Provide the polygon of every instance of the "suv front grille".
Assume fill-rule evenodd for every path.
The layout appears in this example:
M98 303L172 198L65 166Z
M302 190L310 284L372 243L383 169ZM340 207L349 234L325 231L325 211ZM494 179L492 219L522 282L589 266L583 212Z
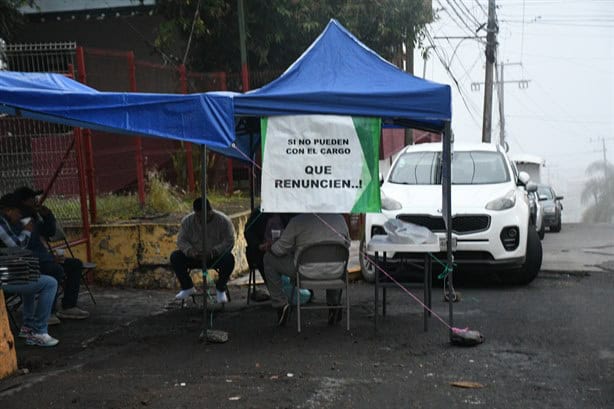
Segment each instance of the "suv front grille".
M490 225L490 215L457 215L452 218L452 231L458 234L468 234L487 230ZM401 214L396 217L403 221L423 226L428 228L434 232L445 232L445 224L442 216L419 215L413 215Z

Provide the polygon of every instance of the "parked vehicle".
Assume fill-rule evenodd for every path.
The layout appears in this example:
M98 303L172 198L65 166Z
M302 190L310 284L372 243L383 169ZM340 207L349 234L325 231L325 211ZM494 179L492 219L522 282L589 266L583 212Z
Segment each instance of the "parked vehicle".
M524 172L518 173L502 149L492 144L465 144L455 143L452 164L452 233L458 244L454 255L456 264L476 264L493 266L504 274L511 283L530 283L536 276L541 266L542 248L538 233L531 224L527 191L536 191L537 185L529 183L529 175ZM398 155L382 185L382 212L367 214L365 220L365 237L362 244L363 255L367 243L373 235L387 234L382 226L390 217L427 227L440 237L445 237L445 228L442 216L441 169L441 143L430 143L410 146ZM367 258L361 257L363 277L369 281L373 280L374 270L368 259L374 255L367 253ZM387 254L392 264L399 261L395 254Z
M535 228L541 241L545 236L544 209L544 208L539 200L538 195L536 191L527 192L528 196L531 218L531 223Z
M550 232L561 232L561 222L563 206L562 204L563 196L557 196L553 188L547 185L538 185L538 191L539 199L544 209L544 223L546 227L548 227Z

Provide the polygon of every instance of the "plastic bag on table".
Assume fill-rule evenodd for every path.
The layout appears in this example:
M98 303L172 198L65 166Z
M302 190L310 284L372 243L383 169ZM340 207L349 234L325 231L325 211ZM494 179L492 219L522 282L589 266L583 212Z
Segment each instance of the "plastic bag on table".
M410 223L397 219L389 219L384 224L384 228L388 236L388 239L392 242L402 244L413 244L436 243L438 242L437 236L429 229L423 226Z

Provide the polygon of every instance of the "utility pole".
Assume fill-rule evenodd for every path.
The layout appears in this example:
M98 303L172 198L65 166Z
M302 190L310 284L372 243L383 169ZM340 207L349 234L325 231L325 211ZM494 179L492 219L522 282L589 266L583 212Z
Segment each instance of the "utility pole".
M249 74L247 61L246 42L245 14L244 8L244 4L243 0L238 0L238 14L239 24L240 46L241 63L242 83L242 92L247 92L249 89Z
M491 143L492 110L493 78L493 66L495 62L496 50L496 39L497 27L495 19L495 0L489 0L488 7L487 40L486 51L485 50L486 60L484 102L482 142Z
M528 88L530 80L525 79L517 80L504 80L504 66L517 65L522 66L522 62L516 62L514 63L505 63L495 64L495 73L496 77L493 86L496 86L497 94L498 95L500 124L499 142L501 146L505 147L505 122L504 99L504 84L516 83L519 89L524 89ZM471 91L479 91L485 83L481 82L473 82L471 85ZM490 132L489 134L489 138L487 142L490 142ZM482 142L486 142L484 138ZM491 123L492 125L492 118Z
M500 122L500 127L499 142L500 146L505 147L505 126L504 103L504 63L499 64L500 68L499 74L497 79L498 85L499 112Z
M603 151L603 174L605 178L605 182L607 187L609 185L607 184L610 179L608 179L608 157L606 153L607 152L605 148L605 138L601 138L601 144Z

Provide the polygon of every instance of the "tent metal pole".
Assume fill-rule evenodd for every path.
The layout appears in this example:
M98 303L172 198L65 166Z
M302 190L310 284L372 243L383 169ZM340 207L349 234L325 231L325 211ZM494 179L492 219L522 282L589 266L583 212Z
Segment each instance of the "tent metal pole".
M253 145L253 135L250 133L249 137L250 155L251 160L250 165L250 210L254 211L255 203L255 168L254 164L255 160L255 151Z
M442 173L444 180L442 181L443 195L443 214L445 219L446 233L446 244L447 264L448 268L452 268L453 264L452 243L452 217L451 188L451 172L452 150L453 137L451 129L451 124L448 120L445 125L443 139L443 165ZM453 269L448 271L447 280L448 286L449 324L451 328L454 327L453 316L453 304L455 300L453 298ZM452 337L452 331L450 328L450 337Z
M200 183L201 191L202 208L201 212L202 242L201 252L202 266L203 294L203 326L202 331L204 342L207 343L207 332L209 317L207 305L208 292L207 271L207 256L206 251L207 225L207 209L206 202L207 198L206 181L207 157L207 150L205 145L201 145L201 179Z

